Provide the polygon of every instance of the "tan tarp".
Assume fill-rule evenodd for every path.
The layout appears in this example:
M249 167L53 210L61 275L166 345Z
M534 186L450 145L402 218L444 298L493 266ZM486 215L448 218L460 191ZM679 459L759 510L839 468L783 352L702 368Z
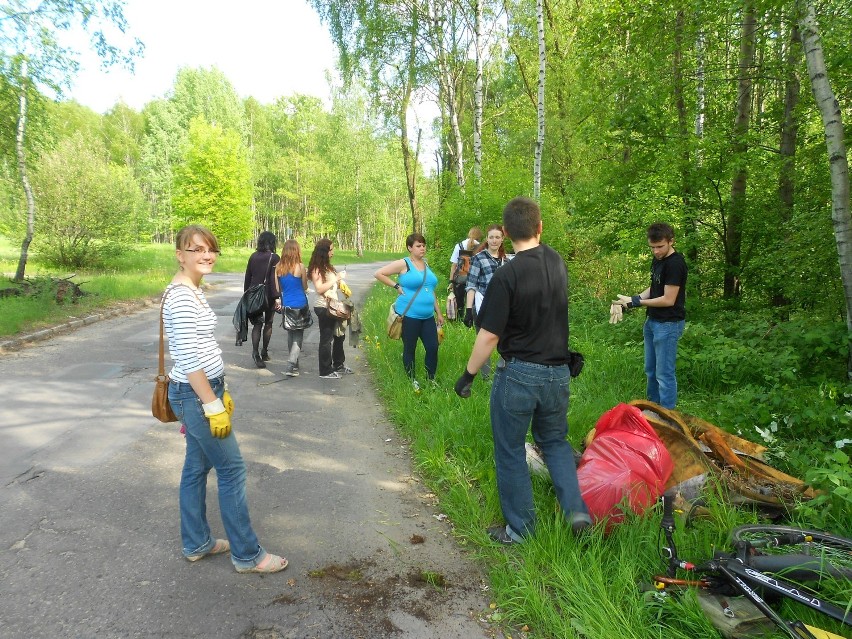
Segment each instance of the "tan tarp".
M635 400L629 403L639 408L666 446L674 462L674 469L665 489L676 487L690 499L710 483L727 492L727 497L734 503L750 503L777 508L792 506L797 499L812 499L815 493L800 480L771 467L763 459L766 448L732 434L702 419L673 410L666 409L650 401Z

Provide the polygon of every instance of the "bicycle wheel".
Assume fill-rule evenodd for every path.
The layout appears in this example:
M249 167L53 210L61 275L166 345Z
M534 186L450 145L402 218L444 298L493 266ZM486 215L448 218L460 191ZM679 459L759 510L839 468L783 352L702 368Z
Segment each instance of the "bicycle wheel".
M750 555L748 563L756 569L767 572L782 573L794 578L805 579L817 579L828 576L833 578L852 579L852 540L828 533L787 526L754 524L739 526L732 530L731 536L733 544L746 543L756 551Z

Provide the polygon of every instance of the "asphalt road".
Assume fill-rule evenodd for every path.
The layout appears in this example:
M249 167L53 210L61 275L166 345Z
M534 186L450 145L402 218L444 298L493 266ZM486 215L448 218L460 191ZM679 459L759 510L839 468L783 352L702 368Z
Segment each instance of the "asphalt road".
M489 611L481 567L461 551L429 492L412 473L407 449L383 414L361 351L346 345L347 364L357 372L338 381L317 378L317 324L307 331L299 378L284 378L287 334L276 324L268 370L255 369L248 343L236 348L230 319L241 292L242 275L216 274L207 277L208 297L219 318L218 334L235 403L234 429L248 466L247 488L253 524L264 547L291 560L287 571L271 576L237 574L225 554L189 564L181 556L177 495L185 442L174 424L162 425L148 411L157 364L158 306L148 305L0 355L2 394L0 405L0 636L7 639L49 637L340 638L470 638L502 635L481 620ZM357 303L372 283L373 265L349 265L347 278ZM214 473L209 481L208 514L215 535L224 536L219 516Z

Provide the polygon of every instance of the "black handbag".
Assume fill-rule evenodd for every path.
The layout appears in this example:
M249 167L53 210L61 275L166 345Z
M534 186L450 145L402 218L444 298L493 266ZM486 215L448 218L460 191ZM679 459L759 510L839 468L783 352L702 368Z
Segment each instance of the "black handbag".
M244 294L246 313L248 317L266 311L268 307L268 301L266 291L266 283L272 256L271 254L268 261L266 272L267 274L261 284L252 285Z
M312 315L309 307L307 306L297 308L285 306L283 309L282 326L285 330L302 330L310 327L313 323Z
M250 316L258 314L265 311L267 307L267 303L266 286L264 282L251 287L244 293L245 301L246 315Z

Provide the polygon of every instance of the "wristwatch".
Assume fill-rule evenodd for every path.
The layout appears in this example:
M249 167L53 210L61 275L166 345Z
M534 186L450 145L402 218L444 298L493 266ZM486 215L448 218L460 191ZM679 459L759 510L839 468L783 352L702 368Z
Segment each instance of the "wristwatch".
M393 285L393 288L397 290L401 290L399 289L401 288L399 283L397 283Z

